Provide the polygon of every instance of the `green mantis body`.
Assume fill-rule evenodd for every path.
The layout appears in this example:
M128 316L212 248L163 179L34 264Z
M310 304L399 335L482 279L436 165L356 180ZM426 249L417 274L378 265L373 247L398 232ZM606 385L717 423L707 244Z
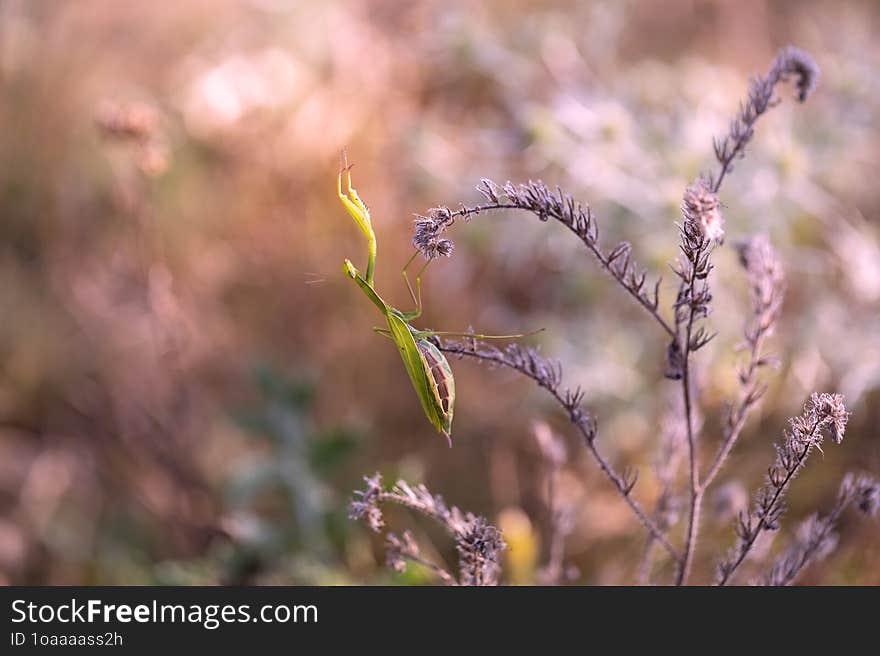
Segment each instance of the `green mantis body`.
M417 309L409 312L402 311L385 302L375 290L373 284L376 254L376 239L371 223L369 211L351 184L350 167L344 165L339 174L337 185L338 197L368 240L368 262L364 276L347 258L344 262L344 271L361 289L385 317L388 329L374 328L376 332L390 338L397 347L413 386L421 402L425 414L431 424L451 442L451 429L455 400L455 385L452 371L445 356L429 338L435 335L463 335L476 338L513 338L522 335L494 336L439 332L418 330L410 324L422 314L420 275L430 263L430 259L416 277L416 293L411 287L406 270L418 253L413 255L401 273ZM346 189L343 193L343 177L346 177Z
M425 414L429 421L437 430L450 439L455 397L455 386L451 369L444 355L427 338L435 333L428 331L419 331L408 323L420 316L420 307L411 312L404 312L388 304L377 294L372 286L349 261L345 259L344 272L355 281L386 318L388 329L373 329L379 333L389 337L397 347L413 386L420 399Z

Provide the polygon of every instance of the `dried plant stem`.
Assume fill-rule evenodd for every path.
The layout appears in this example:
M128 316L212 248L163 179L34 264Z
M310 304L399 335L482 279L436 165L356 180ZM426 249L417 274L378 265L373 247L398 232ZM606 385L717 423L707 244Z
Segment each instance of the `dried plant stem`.
M547 468L547 509L550 523L549 530L549 551L546 564L537 572L537 580L543 585L558 585L569 578L571 571L566 571L564 564L564 550L566 537L571 534L573 524L570 504L562 504L559 498L558 478L561 470L567 459L567 451L561 438L555 435L548 425L542 422L536 422L533 427L535 439Z
M692 564L699 527L699 517L703 495L699 479L697 447L694 428L690 378L690 371L691 337L695 315L694 309L691 304L689 311L687 325L685 332L682 375L681 379L688 450L690 479L690 502L688 518L688 526L684 550L675 585L683 585L687 582ZM692 290L696 282L697 269L693 266L689 283Z
M767 332L763 330L752 343L750 349L749 361L741 379L744 391L740 401L731 412L726 424L724 441L718 450L702 482L702 486L704 490L710 486L717 476L738 439L749 415L765 392L767 388L757 380L757 372L762 359L761 348Z
M661 420L660 450L656 457L654 466L655 474L661 490L656 503L653 516L660 527L667 532L679 519L680 497L675 491L677 480L684 456L686 437L680 398L675 390L675 394L670 400L670 406ZM649 533L646 540L638 571L637 580L640 585L650 585L655 541Z
M661 529L655 523L644 511L639 503L632 498L631 493L634 483L629 483L625 477L620 476L598 450L593 440L585 440L587 448L605 475L612 483L643 525L649 532L653 538L657 540L674 560L680 560L681 556L668 540Z
M650 585L651 579L651 571L654 560L653 557L655 542L652 536L649 534L644 545L637 572L637 581L638 585L643 586Z
M773 362L763 354L764 343L773 332L781 310L785 288L785 283L782 265L768 238L762 234L751 238L738 245L741 263L746 271L749 282L752 310L750 322L745 329L745 345L748 349L748 362L739 374L739 381L742 391L739 400L729 412L724 425L724 438L703 481L703 488L708 487L715 479L738 439L749 415L766 392L766 387L759 378L758 373L761 368Z
M637 571L636 581L641 586L650 585L652 566L654 562L653 556L657 540L652 533L649 533L644 546Z
M558 469L554 468L551 472L548 479L548 508L551 524L549 554L547 562L540 572L540 582L544 585L558 585L565 579L564 554L565 540L571 531L571 520L567 509L558 508L556 497L556 480L558 473Z
M712 236L706 228L715 222L720 238L723 234L720 227L721 221L710 221L717 207L717 194L725 177L733 168L733 162L744 155L746 146L754 134L754 127L759 117L778 102L774 97L775 86L792 74L798 76L799 99L803 101L812 89L818 74L816 66L806 54L794 48L786 48L780 52L768 74L752 81L748 98L731 124L729 134L714 143L715 156L722 167L714 180L702 181L685 195L685 219L689 222L688 209L706 237ZM681 376L688 433L691 481L691 498L687 534L682 563L676 582L678 586L686 583L690 572L699 528L699 515L706 488L717 475L739 436L749 411L761 396L753 378L759 359L760 340L753 341L748 384L752 386L737 409L734 421L730 424L724 441L704 481L701 485L698 470L697 447L692 424L689 373L690 353L695 349L691 343L691 332L695 315L695 306L693 298L697 258L692 258L687 248L687 235L683 232L683 250L691 263L689 284L682 282L681 289L691 293L685 341L682 345Z
M762 392L747 393L744 401L735 409L732 418L732 422L723 443L719 448L709 469L703 479L701 485L703 491L710 486L717 476L739 437L746 422L749 413L763 394Z
M581 434L584 444L602 471L653 538L678 562L681 558L664 533L631 495L637 476L627 472L622 475L618 473L598 449L595 443L596 433L595 421L581 405L582 392L575 390L560 389L561 371L558 364L549 363L532 350L513 344L502 351L491 346L479 345L475 339L468 342L442 341L439 347L441 351L462 357L467 357L510 368L530 378L546 390L551 396L567 413L571 422Z
M687 436L690 492L687 531L682 559L676 577L676 585L685 585L690 574L699 530L699 519L703 496L699 475L698 447L694 422L695 405L692 382L691 355L707 344L713 337L701 326L695 329L695 322L708 316L712 297L707 280L713 266L710 260L713 244L723 239L723 223L717 198L704 180L699 180L685 191L682 205L683 223L678 226L681 240L680 249L685 259L677 262L673 270L680 279L679 291L675 305L675 337L667 352L670 356L668 376L679 378L681 382L685 431Z
M676 585L682 585L686 584L692 565L699 528L699 519L704 491L700 486L698 469L696 461L697 455L697 449L692 427L692 418L689 410L687 410L686 419L688 426L688 439L690 478L690 503L688 517L688 528L681 565L677 576ZM685 402L687 408L690 404L689 393L685 391Z

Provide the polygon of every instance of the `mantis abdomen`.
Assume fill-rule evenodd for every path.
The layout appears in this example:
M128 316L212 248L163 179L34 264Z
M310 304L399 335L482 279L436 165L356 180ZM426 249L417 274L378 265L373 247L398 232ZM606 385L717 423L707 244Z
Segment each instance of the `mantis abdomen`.
M425 339L416 339L410 326L393 311L388 311L387 318L391 337L397 346L414 388L421 401L425 413L432 425L449 439L451 428L454 400L454 384L453 375L446 359L436 346Z
M448 423L451 424L455 398L455 386L453 374L447 360L434 344L425 339L420 339L416 343L428 371L431 376L436 397L444 413L448 415Z

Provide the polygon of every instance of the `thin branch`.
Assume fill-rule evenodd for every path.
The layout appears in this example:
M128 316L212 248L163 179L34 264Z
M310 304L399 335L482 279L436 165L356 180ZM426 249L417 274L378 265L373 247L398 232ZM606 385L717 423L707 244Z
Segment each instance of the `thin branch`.
M764 342L772 335L782 307L785 285L781 262L766 236L758 235L738 245L741 263L746 270L749 282L752 308L752 318L746 327L744 348L748 349L748 362L738 375L741 391L739 401L729 410L723 429L723 440L702 483L704 491L713 482L736 443L751 411L756 407L767 389L758 376L760 368L775 363L763 353Z
M683 222L679 227L681 243L680 249L684 257L673 270L681 281L675 307L675 347L670 347L667 352L680 354L679 360L667 362L668 376L675 377L675 372L680 374L689 459L690 497L687 533L682 561L676 577L676 586L685 584L690 573L699 529L699 519L703 495L700 487L696 433L694 423L695 403L692 397L691 354L703 347L712 337L701 326L695 334L695 323L708 315L712 298L707 279L713 267L710 257L714 243L719 243L723 238L723 223L717 198L704 180L699 180L685 191L682 206Z
M561 505L558 498L559 488L557 478L567 458L567 452L563 440L553 432L545 422L536 422L533 427L533 432L547 470L547 508L550 526L549 550L547 562L537 573L537 579L541 585L557 585L572 578L564 566L565 540L571 534L573 527L572 509L569 504Z
M784 586L793 584L803 569L812 562L826 557L837 545L836 525L841 515L852 503L856 503L859 510L865 515L871 516L875 514L880 504L880 481L868 475L857 476L850 473L845 476L841 484L834 507L826 514L822 516L815 514L802 523L798 531L799 537L791 547L781 555L774 565L758 582L763 585Z
M675 489L685 451L686 433L684 422L683 404L680 396L676 394L670 400L669 406L660 423L660 448L654 464L655 475L661 490L655 505L653 516L659 527L666 532L679 521L682 501L676 493ZM649 533L643 550L637 578L639 585L650 585L655 540Z
M631 492L637 481L637 475L629 470L620 475L599 451L595 443L597 429L595 419L582 405L583 393L579 388L573 390L561 387L562 373L559 363L546 360L533 349L516 344L508 345L504 350L472 340L464 342L440 340L438 348L446 353L474 359L510 368L530 378L546 390L551 396L566 412L570 421L580 433L588 451L642 524L650 533L677 562L681 557L661 530L632 497Z

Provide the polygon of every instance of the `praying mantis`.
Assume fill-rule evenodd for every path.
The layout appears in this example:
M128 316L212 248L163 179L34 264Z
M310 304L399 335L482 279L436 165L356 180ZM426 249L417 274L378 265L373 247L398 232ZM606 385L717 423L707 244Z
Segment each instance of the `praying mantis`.
M337 195L347 211L368 241L368 258L366 270L363 276L348 258L344 260L343 269L345 275L352 279L385 317L388 328L373 327L375 332L392 340L396 345L412 384L428 420L437 431L444 435L451 447L451 430L456 396L453 372L445 356L429 338L436 336L456 336L480 339L507 339L523 337L527 335L485 335L434 331L417 329L411 324L422 314L421 276L432 260L428 259L416 276L416 292L412 288L406 271L420 252L415 252L402 269L402 277L416 308L410 312L403 311L384 301L374 288L374 277L377 243L368 208L353 187L347 159L344 154L337 181Z

